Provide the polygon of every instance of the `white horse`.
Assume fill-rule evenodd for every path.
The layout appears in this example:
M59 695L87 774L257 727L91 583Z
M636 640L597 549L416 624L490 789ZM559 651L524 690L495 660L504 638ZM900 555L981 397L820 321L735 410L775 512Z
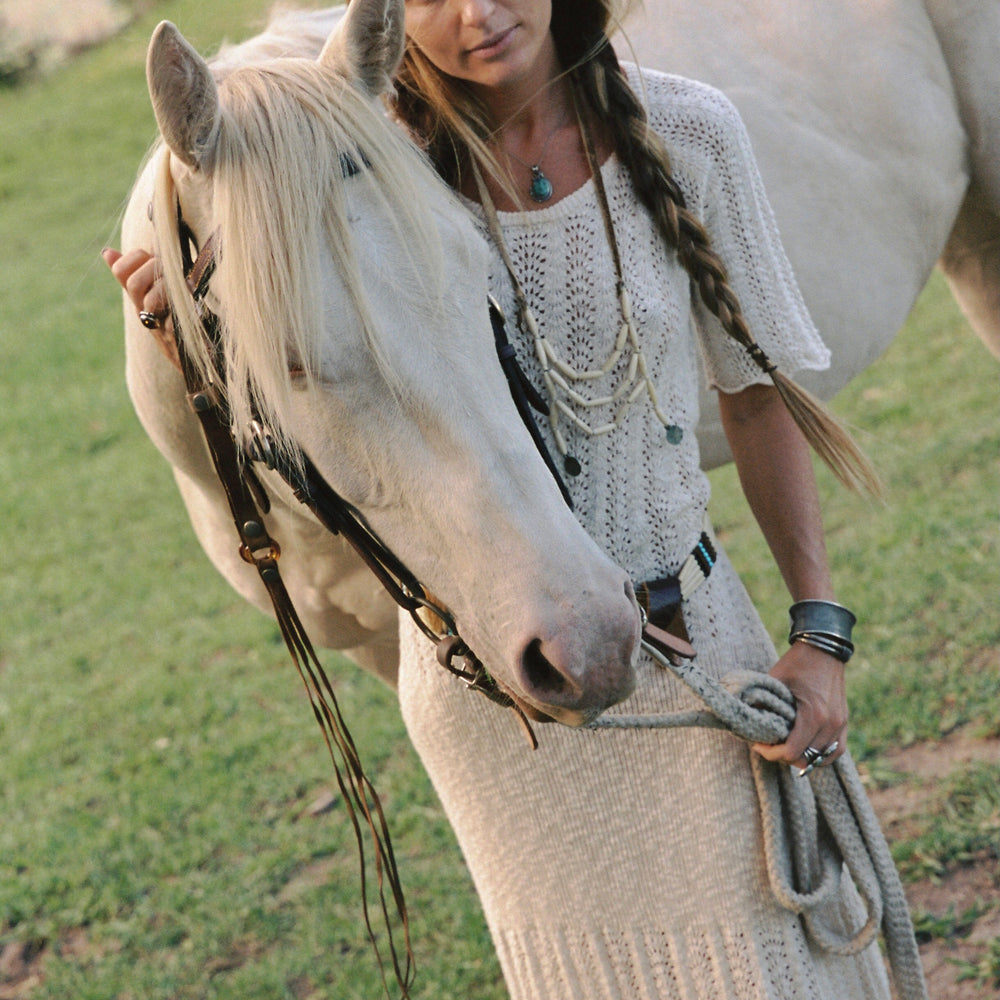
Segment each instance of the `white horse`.
M296 442L330 484L454 615L462 635L502 685L529 707L568 723L583 723L630 693L639 635L639 612L626 574L603 555L574 519L518 415L499 366L487 308L486 248L449 190L385 114L377 95L386 87L402 53L403 0L354 0L317 59L270 56L290 49L278 32L224 58L213 72L170 23L161 24L151 40L147 66L151 97L163 141L138 182L123 227L123 245L156 247L188 351L204 369L210 364L182 278L176 204L201 243L215 232L221 249L211 285L211 303L222 318L229 404L241 434L254 406L280 443ZM391 680L396 666L395 613L356 558L322 528L274 474L263 473L275 504L265 526L282 547L282 574L308 630L319 644L341 647ZM179 375L158 353L133 311L126 308L128 382L135 406L150 436L172 465L199 539L223 575L251 602L268 606L257 572L238 557L233 523Z
M784 240L812 314L833 353L832 369L809 378L810 387L827 399L879 356L892 340L938 261L971 323L993 352L1000 354L1000 105L1000 62L994 56L1000 36L1000 4L995 0L822 0L766 0L750 5L740 0L646 0L644 19L625 26L643 64L709 81L724 90L737 104L747 124ZM280 510L286 555L282 563L292 591L314 636L392 681L396 665L396 608L349 549L310 520ZM269 607L254 573L236 554L231 523L190 419L183 412L178 381L127 307L129 384L138 410L152 438L172 463L199 539L222 574L246 597L264 609ZM316 57L344 12L341 8L288 15L258 38L222 53L211 65L218 81L246 65L280 54ZM145 210L154 190L152 166L139 180L123 229L125 247L153 245ZM729 459L713 401L705 398L700 438L706 467ZM172 161L183 198L199 208L202 235L211 228L204 192L184 167L184 149ZM467 595L492 593L481 577L467 583L463 617L473 615ZM432 201L459 226L460 207L435 192ZM485 323L481 309L464 305L466 322L477 330ZM387 308L377 281L371 298ZM478 273L463 267L463 287ZM493 362L483 357L482 379Z

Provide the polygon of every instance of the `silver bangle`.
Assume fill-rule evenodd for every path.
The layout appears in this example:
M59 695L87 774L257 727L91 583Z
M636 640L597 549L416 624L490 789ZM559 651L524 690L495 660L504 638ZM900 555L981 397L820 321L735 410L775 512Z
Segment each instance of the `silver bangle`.
M857 623L856 616L846 608L832 601L818 600L803 600L792 605L789 610L790 622L790 636L799 633L818 633L841 639L846 642L851 642L853 626Z
M812 646L834 657L845 664L850 660L854 652L853 644L830 639L830 638L812 633L802 633L794 636L791 641L792 643L799 642Z

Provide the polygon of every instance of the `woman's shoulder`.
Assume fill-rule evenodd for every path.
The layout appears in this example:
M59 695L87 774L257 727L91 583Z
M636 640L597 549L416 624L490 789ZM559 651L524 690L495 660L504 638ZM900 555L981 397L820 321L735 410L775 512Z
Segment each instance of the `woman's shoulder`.
M639 67L625 62L623 68L630 84L647 111L651 125L662 137L677 140L685 137L694 142L707 139L717 141L720 135L744 132L742 120L734 104L722 91L707 83L682 76Z

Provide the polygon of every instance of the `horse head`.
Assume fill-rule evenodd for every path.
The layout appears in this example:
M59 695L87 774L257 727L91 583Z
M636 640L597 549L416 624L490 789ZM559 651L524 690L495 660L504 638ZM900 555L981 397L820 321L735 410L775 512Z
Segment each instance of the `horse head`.
M209 296L219 317L229 406L237 441L245 440L251 419L262 418L288 462L302 454L454 616L463 637L498 682L532 715L580 725L630 694L640 621L630 582L577 524L521 422L497 362L487 308L487 253L463 208L409 140L386 116L381 100L403 48L403 0L353 0L316 60L293 57L270 59L216 73L168 22L160 25L150 44L147 69L153 108L164 143L157 162L153 209L157 248L180 333L196 364L209 365L183 281L176 234L178 207L199 242L216 233L220 253ZM277 507L298 505L277 478L267 480Z

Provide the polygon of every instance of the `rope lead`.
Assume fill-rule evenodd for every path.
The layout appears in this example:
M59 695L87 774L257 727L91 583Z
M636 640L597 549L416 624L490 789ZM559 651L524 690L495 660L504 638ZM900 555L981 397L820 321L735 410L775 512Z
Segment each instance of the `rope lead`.
M829 766L811 771L808 778L821 818L814 832L808 829L795 805L805 787L788 767L750 754L764 833L764 856L771 888L779 905L801 916L810 939L822 950L839 955L855 955L870 945L881 927L899 1000L929 1000L906 898L888 847L851 757L846 753ZM672 660L644 640L643 648L661 668L668 669L695 693L708 710L657 715L605 715L589 725L590 729L662 729L695 726L728 730L749 743L783 743L795 722L795 698L782 682L765 673L736 671L716 681L689 660ZM842 872L845 866L868 912L864 925L853 933L839 934L822 917L841 896ZM811 857L809 868L816 877L804 887L796 886L796 874L802 874L794 860Z

